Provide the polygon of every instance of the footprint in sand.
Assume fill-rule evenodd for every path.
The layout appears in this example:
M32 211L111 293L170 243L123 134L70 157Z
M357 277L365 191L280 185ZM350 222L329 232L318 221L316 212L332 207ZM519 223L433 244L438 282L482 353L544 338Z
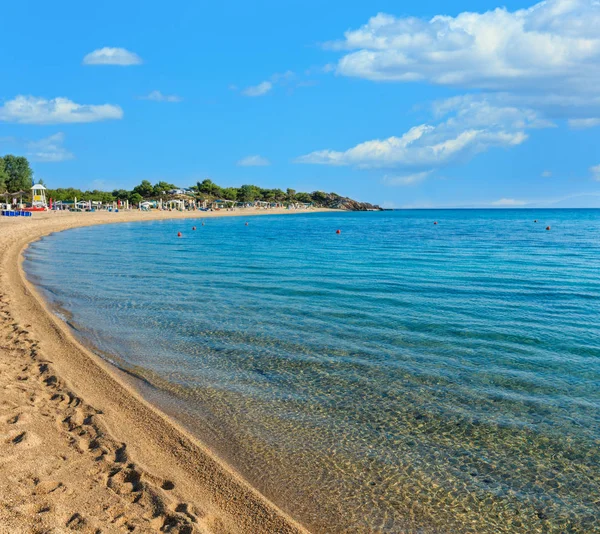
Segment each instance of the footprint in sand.
M7 424L12 425L16 424L18 423L21 416L21 414L14 415L16 416L11 417L7 420Z
M74 513L67 522L65 526L73 530L83 530L85 526L85 519L78 513Z
M31 448L36 446L41 443L41 439L35 434L31 432L24 431L13 435L9 438L8 443L12 443L12 444L21 448Z
M168 480L166 480L162 483L161 488L161 489L169 491L173 490L175 486L174 483Z

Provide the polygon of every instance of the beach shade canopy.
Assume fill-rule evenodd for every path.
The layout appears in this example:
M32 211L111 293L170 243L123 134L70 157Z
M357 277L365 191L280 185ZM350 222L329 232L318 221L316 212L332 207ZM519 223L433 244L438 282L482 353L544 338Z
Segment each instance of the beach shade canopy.
M37 191L46 190L46 189L43 185L39 184L35 184L31 189L34 191Z

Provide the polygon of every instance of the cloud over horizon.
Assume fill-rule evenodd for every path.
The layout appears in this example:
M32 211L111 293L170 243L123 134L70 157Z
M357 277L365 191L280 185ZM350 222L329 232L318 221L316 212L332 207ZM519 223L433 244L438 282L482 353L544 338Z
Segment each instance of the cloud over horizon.
M40 97L19 95L12 100L7 101L0 108L0 121L24 124L49 124L72 123L86 123L107 120L120 119L124 116L122 109L118 106L109 104L97 105L81 105L63 97L58 97L50 100Z
M315 151L296 159L295 163L341 166L351 166L362 169L377 168L388 168L401 169L409 172L395 179L387 177L383 182L395 185L406 185L422 181L435 169L467 161L477 154L495 147L509 148L523 143L528 137L526 130L533 128L548 127L553 125L539 118L535 112L511 107L497 107L483 98L466 98L460 97L438 102L435 107L436 115L444 120L435 124L422 124L414 127L400 136L366 141L343 151L327 149Z
M85 65L111 65L124 66L139 65L143 63L142 59L135 53L122 48L108 47L104 47L87 54L83 59L82 63Z

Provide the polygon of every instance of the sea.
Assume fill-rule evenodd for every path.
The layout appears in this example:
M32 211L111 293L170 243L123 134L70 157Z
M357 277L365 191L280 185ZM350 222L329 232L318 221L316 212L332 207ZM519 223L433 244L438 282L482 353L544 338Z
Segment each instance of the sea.
M126 223L74 229L47 236L26 249L24 269L58 316L68 323L79 340L133 378L142 394L202 440L268 498L315 533L600 533L600 210L497 210L426 210L353 213L315 213Z

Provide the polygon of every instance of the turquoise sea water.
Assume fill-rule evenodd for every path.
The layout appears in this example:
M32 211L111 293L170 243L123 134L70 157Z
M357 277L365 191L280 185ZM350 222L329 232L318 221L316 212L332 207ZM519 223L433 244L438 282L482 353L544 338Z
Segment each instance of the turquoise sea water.
M262 492L317 533L397 533L600 532L600 210L463 210L294 215L241 218L156 222L98 226L54 234L30 246L24 269L81 340L125 370L144 379L141 391L205 440Z

